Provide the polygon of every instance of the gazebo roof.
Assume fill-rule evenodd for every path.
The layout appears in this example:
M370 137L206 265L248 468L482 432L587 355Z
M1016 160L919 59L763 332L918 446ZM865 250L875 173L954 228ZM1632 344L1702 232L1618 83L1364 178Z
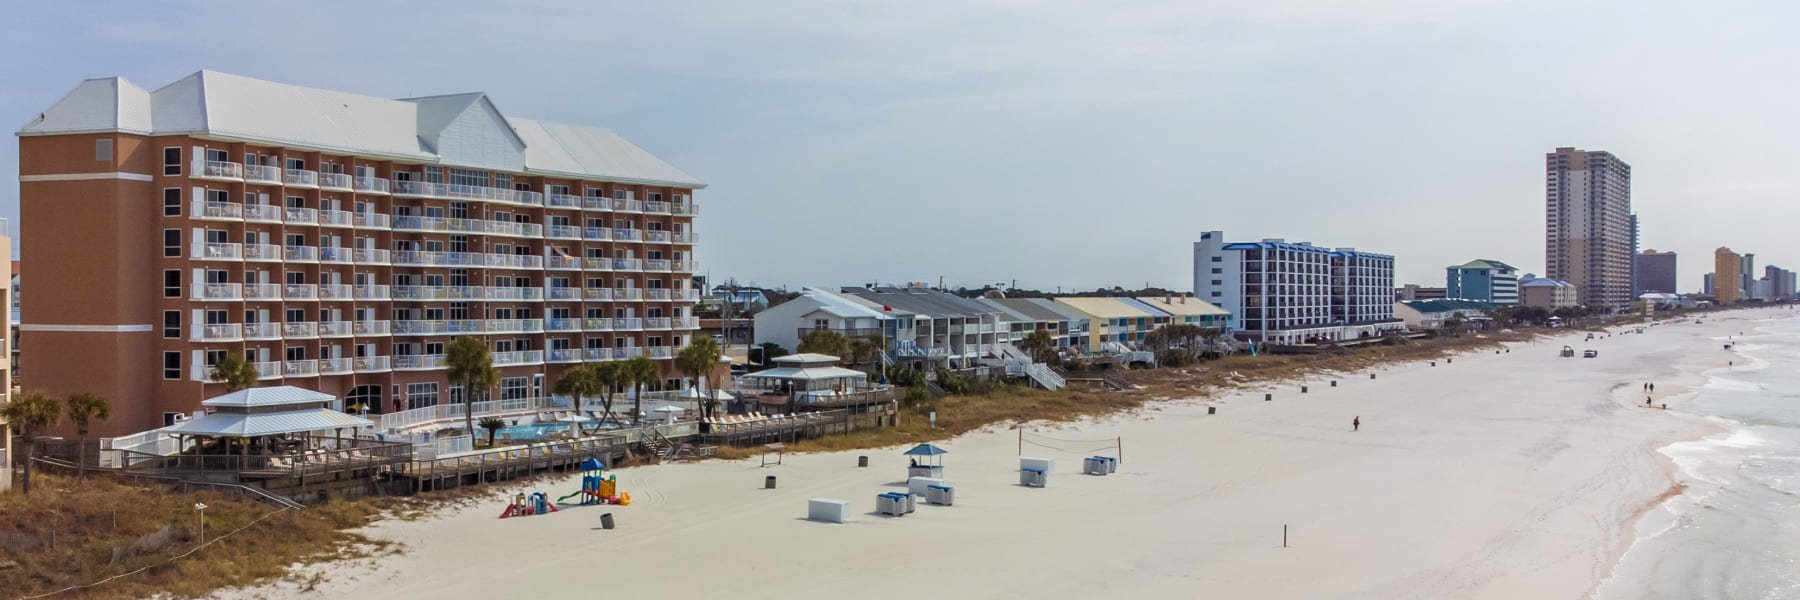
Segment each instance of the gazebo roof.
M931 444L920 444L909 450L903 453L904 455L925 456L935 456L947 454L947 450L941 448Z
M366 427L375 424L370 420L324 408L303 409L257 413L211 413L164 430L169 434L226 437L254 437L280 434Z
M867 374L863 372L835 366L826 367L780 367L747 374L740 377L750 378L796 380L814 380L855 377L860 378L866 378Z
M336 397L332 395L293 386L270 386L249 388L228 393L224 395L205 400L201 404L210 407L238 407L242 408L299 405L332 402Z

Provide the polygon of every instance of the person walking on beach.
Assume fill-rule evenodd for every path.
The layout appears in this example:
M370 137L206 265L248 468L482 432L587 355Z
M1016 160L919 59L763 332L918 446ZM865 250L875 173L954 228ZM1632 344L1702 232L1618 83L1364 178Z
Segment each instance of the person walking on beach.
M1653 394L1655 389L1654 384L1655 383L1650 383L1648 384L1649 388L1648 387L1649 391Z
M1360 427L1360 416L1354 416L1352 422L1353 432L1358 431Z

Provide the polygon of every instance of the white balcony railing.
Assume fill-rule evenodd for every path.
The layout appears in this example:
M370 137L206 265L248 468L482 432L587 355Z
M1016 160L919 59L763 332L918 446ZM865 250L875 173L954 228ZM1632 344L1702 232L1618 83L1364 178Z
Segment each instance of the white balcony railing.
M690 316L688 317L675 317L671 319L671 328L676 329L698 329L700 325L697 317Z
M583 239L593 241L605 241L610 239L611 228L603 227L586 227L582 229Z
M377 373L390 371L391 365L390 357L384 356L377 356L375 357L361 357L352 359L352 364L353 368L356 373Z
M282 298L290 300L317 300L319 296L319 286L312 284L285 284L282 289Z
M236 243L195 243L191 254L197 260L241 260L243 255L241 245Z
M390 182L386 179L371 177L357 177L353 179L353 187L355 191L365 193L386 194L390 192Z
M542 364L544 360L543 352L536 350L520 351L498 352L492 353L492 362L495 367L534 364Z
M272 340L281 339L281 331L280 324L274 323L243 323L244 338L250 340Z
M643 241L642 230L637 229L615 228L612 233L612 239L616 241Z
M393 370L425 370L442 368L444 364L444 355L410 355L406 356L392 356L390 361Z
M581 350L577 349L552 349L546 351L546 360L550 363L572 363L581 362L583 358Z
M543 333L543 319L496 319L485 321L485 333Z
M212 202L197 200L192 203L194 207L193 211L195 218L206 219L241 220L243 216L242 204L227 202Z
M268 244L245 244L243 250L244 260L255 261L278 262L282 261L284 256L281 247Z
M377 337L390 335L391 331L390 322L383 320L370 320L366 321L354 321L352 325L353 334L359 337Z
M546 265L548 269L569 270L578 270L582 269L583 262L581 258L572 256L551 254L545 257Z
M281 171L278 167L267 165L248 165L244 166L245 180L252 183L280 184L283 178Z
M275 284L245 284L243 288L245 300L278 300L282 299L282 286Z
M589 288L582 290L583 300L598 301L605 301L613 299L612 288Z
M543 329L547 332L578 332L582 331L582 324L581 320L570 318L548 318L543 321Z
M230 283L216 283L214 284L193 285L191 300L243 300L242 284Z
M378 249L357 248L352 250L352 259L355 264L364 265L386 265L391 263L391 254L390 250Z
M284 215L283 220L286 224L293 225L319 225L319 215L317 209L306 208L288 207L283 210Z
M389 286L385 285L359 285L352 288L352 298L356 300L383 301L382 300L391 300L390 290Z
M244 176L244 169L242 164L238 163L215 161L204 161L195 171L197 177L208 178L242 180Z
M690 201L678 202L673 203L671 211L673 215L680 215L693 216L698 215L699 208L697 203Z
M389 215L381 213L367 212L358 212L353 213L352 222L356 228L383 229L391 229L391 219Z
M643 234L646 241L653 243L669 243L671 239L671 232L664 230L644 230Z
M645 271L660 272L666 272L670 271L672 265L670 260L664 259L645 259L644 264Z
M288 186L307 187L319 187L320 174L316 171L289 169L284 171L283 176L283 183Z
M400 215L391 218L391 228L396 231L423 232L451 232L449 220L441 217L433 217L410 215Z
M541 269L543 265L543 257L532 255L502 254L486 254L486 265L495 268L526 269Z
M545 295L547 299L554 300L577 300L581 299L583 290L579 288L553 286L545 289Z
M574 196L561 194L548 194L546 197L546 205L552 208L580 208L582 205L582 198L578 196Z
M283 252L284 260L288 262L317 262L318 258L318 248L310 246L285 246Z
M488 287L483 290L482 294L486 299L493 300L527 301L541 301L543 297L543 288L529 287L511 286L513 287Z
M318 337L318 323L314 322L286 322L281 325L282 333L282 337L286 339L309 339Z
M242 340L242 326L238 324L208 324L193 328L191 335L191 341L233 342Z
M612 319L613 322L612 327L614 331L626 331L641 330L644 326L641 318L627 317L625 318L616 318Z
M633 199L613 199L613 210L619 212L636 212L640 213L644 211L643 202Z
M578 227L566 225L551 225L546 228L547 233L547 237L557 239L579 240L582 239L582 230Z
M282 362L258 362L252 364L257 372L259 379L274 379L280 377L283 372Z
M679 232L672 232L671 241L678 244L693 244L698 242L698 237L697 232Z
M285 377L309 377L319 375L319 361L315 360L300 360L296 361L287 361L283 363Z
M352 226L352 214L346 211L336 210L320 210L318 213L320 225L328 227L348 227Z
M645 329L651 329L666 330L670 328L670 319L666 317L649 317L644 319Z
M585 318L582 325L584 331L593 332L607 332L612 330L612 318Z
M349 337L353 334L352 327L352 323L348 321L323 321L317 323L317 330L320 337L332 338L343 337Z
M354 372L354 363L353 359L345 358L338 358L336 359L322 359L318 361L318 372L323 375L331 375L348 374Z
M643 289L639 288L614 288L612 291L612 299L619 301L639 301L643 300Z
M347 264L353 262L353 256L350 248L341 247L326 246L324 247L319 247L318 260L325 263L334 263Z
M672 214L672 204L664 201L646 201L644 204L645 212L655 214Z
M652 346L647 348L649 357L653 359L668 359L673 357L674 353L674 348L670 346Z
M318 178L320 187L332 190L342 190L346 191L353 190L352 178L349 174L339 173L319 173Z

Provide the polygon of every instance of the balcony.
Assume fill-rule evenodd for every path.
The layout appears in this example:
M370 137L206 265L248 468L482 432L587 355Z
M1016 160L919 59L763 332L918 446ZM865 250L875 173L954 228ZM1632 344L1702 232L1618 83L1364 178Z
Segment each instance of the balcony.
M282 286L274 284L246 284L243 286L244 298L247 300L282 300Z
M582 198L582 207L585 210L600 211L612 211L612 199L600 196L587 196Z
M671 322L669 318L665 317L649 317L644 319L645 329L662 330L670 329Z
M543 320L543 328L545 332L578 332L582 331L582 321L570 318L551 318Z
M543 258L538 256L530 255L502 254L486 254L486 260L487 266L494 268L527 269L541 269L543 265Z
M643 241L642 230L635 229L615 228L612 233L612 239L616 241Z
M283 172L283 183L288 186L308 188L315 188L319 187L319 180L320 174L316 171L289 169Z
M209 324L198 326L193 328L190 335L190 341L203 342L235 342L243 340L242 326L238 324Z
M392 253L392 264L403 266L444 266L450 264L445 252L407 251L397 251Z
M388 285L362 285L360 286L355 286L352 291L352 298L356 300L379 301L383 301L390 300L390 290Z
M698 302L699 298L698 291L692 289L676 290L671 296L671 300L683 302Z
M346 211L332 210L320 210L318 213L319 224L326 227L352 227L352 214Z
M612 209L617 212L625 212L642 213L644 209L642 202L634 199L614 199L612 203Z
M672 204L664 201L646 201L644 204L644 209L646 213L667 215L672 213Z
M583 262L581 258L565 255L551 254L545 257L546 267L550 269L563 270L581 270Z
M318 178L319 186L327 190L346 191L353 191L352 179L350 175L341 173L319 173Z
M625 360L645 355L642 347L626 347L624 348L614 348L612 354L616 360Z
M671 319L671 328L678 330L691 330L700 328L699 319L690 315L689 317L675 317Z
M551 300L579 300L583 290L579 288L561 287L550 287L546 289L546 297Z
M673 357L675 351L673 347L669 346L651 346L647 348L649 357L653 359L669 359Z
M358 228L377 229L381 229L386 230L391 228L391 219L389 215L381 213L365 212L353 213L352 220L353 225Z
M499 202L532 206L544 206L543 194L536 192L489 187L399 180L392 180L391 191L395 196L412 196L451 199L467 199Z
M352 366L355 372L359 374L366 373L380 373L390 371L391 364L390 357L382 356L374 357L361 357L352 359Z
M547 351L547 362L557 364L575 363L582 362L583 356L581 351L577 349L552 349Z
M233 283L217 283L192 286L191 300L230 300L234 301L243 300L242 285Z
M396 335L444 335L448 333L449 328L445 321L433 320L396 320L391 322L392 331Z
M673 261L670 266L670 271L678 273L694 273L698 268L696 261Z
M390 182L385 179L363 176L365 177L355 177L352 182L354 191L361 193L382 194L386 194L390 193Z
M350 249L341 247L327 247L319 247L319 262L324 263L329 263L348 264L352 262L353 257Z
M244 259L250 261L279 262L283 261L283 253L280 246L265 244L245 244L243 253Z
M282 289L282 297L289 300L317 300L319 297L319 286L312 284L285 284Z
M589 288L582 290L583 300L594 301L610 301L613 297L612 288Z
M194 218L205 220L224 220L237 221L243 218L242 204L227 202L210 202L202 200L196 200L191 203L193 207L192 211Z
M346 358L339 358L335 359L322 359L318 361L318 372L323 375L334 375L349 374L354 372L354 360Z
M542 333L544 323L542 319L498 319L485 321L485 333L517 334L524 333Z
M669 243L671 240L671 232L664 230L644 230L644 236L647 241L653 243Z
M582 327L584 331L591 332L607 332L612 330L613 319L609 318L587 318L583 320Z
M548 238L554 239L577 240L582 239L582 229L577 227L566 225L551 225L546 228Z
M612 292L612 299L618 301L639 301L643 300L643 290L639 288L614 288Z
M546 194L546 206L553 208L561 208L578 209L582 207L582 197L563 194Z
M471 231L497 235L523 237L540 238L544 236L544 227L538 224L493 220L478 221L481 225L479 230Z
M352 323L348 321L322 321L317 323L317 330L319 337L326 338L338 338L349 337L353 335L352 327Z
M288 207L283 209L283 222L290 225L299 225L316 226L319 222L319 216L317 210L309 208L302 208Z
M352 330L355 336L362 337L373 337L386 336L390 335L390 322L381 320L371 320L369 321L354 321L352 325Z
M642 259L632 258L614 258L612 261L611 270L616 271L642 271Z
M391 254L389 250L375 249L357 248L352 250L352 260L355 264L362 265L386 265L391 264Z
M456 299L469 299L476 293L469 290L479 288L459 287L450 288L439 286L392 286L392 299L403 301L440 301L452 299L453 289Z
M603 227L585 227L582 231L582 239L592 241L605 241L610 240L610 235L611 229Z
M194 243L191 254L196 260L242 260L242 245L234 243Z
M678 244L694 244L698 242L698 236L696 232L684 232L679 231L671 233L671 242Z
M410 215L399 215L391 218L391 227L394 231L417 232L451 232L449 220L439 217L430 217Z
M310 339L318 337L318 323L312 322L286 322L281 325L282 338L287 339Z
M287 361L283 363L283 371L285 377L314 377L319 375L319 361L315 360L298 360L296 361Z
M625 318L612 318L612 329L615 331L634 331L643 329L642 319L627 317Z
M245 165L244 170L244 178L247 183L279 185L283 182L282 170L277 167L268 165Z
M484 289L483 293L488 300L515 301L543 301L543 288L515 286L513 287L488 287Z
M427 370L444 368L444 355L409 355L407 356L393 356L390 361L393 370Z
M279 324L275 323L246 323L242 325L243 331L243 335L246 340L277 340L281 339L281 330Z
M523 365L543 364L544 360L543 352L535 350L522 351L496 352L491 355L493 364L497 367Z
M193 177L205 179L213 179L235 181L242 181L244 177L244 169L242 164L229 162L215 161L203 161L193 171Z
M671 290L666 288L649 288L644 290L645 296L648 300L655 301L666 301L670 299Z
M281 362L257 362L252 364L258 374L258 379L262 380L279 378L282 375L283 369Z
M310 246L285 246L283 253L285 262L318 262L318 248Z
M665 259L646 259L644 262L644 270L655 272L669 272L672 267L672 261Z
M691 201L686 202L677 202L672 204L671 214L675 215L694 216L698 215L698 204Z

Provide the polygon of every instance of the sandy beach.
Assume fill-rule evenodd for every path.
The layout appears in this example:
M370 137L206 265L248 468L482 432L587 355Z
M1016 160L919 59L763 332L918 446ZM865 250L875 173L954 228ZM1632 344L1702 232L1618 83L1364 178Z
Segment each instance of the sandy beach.
M1657 382L1657 400L1677 409L1685 389L1731 357L1711 338L1734 333L1758 312L1743 311L1584 342L1584 333L1459 356L1452 362L1406 364L1341 376L1335 388L1324 378L1272 385L1219 398L1160 402L1140 412L1072 425L1026 427L1035 434L1064 439L1124 439L1117 475L1080 476L1080 443L1061 451L1027 445L1024 454L1058 460L1047 489L1017 487L1018 432L1001 426L940 443L956 506L923 506L903 519L873 515L875 494L901 488L907 462L898 449L787 456L782 466L759 467L757 461L716 461L628 469L617 473L637 502L628 507L568 507L552 515L501 520L499 499L420 521L385 521L368 528L370 536L404 543L404 555L309 567L295 579L323 573L315 593L288 582L229 592L226 597L328 596L470 598L628 594L641 597L896 598L928 593L950 597L1311 598L1581 598L1589 596L1632 540L1632 522L1673 486L1670 462L1656 448L1716 431L1716 425L1676 410L1643 409L1642 382ZM805 521L807 499L815 496L850 500L853 518L842 525ZM566 494L580 487L574 475L555 484L503 489ZM1563 344L1600 351L1593 359L1558 357ZM611 511L619 528L600 530L599 515ZM766 475L779 477L779 489L761 489ZM870 468L856 468L857 455L869 455Z

